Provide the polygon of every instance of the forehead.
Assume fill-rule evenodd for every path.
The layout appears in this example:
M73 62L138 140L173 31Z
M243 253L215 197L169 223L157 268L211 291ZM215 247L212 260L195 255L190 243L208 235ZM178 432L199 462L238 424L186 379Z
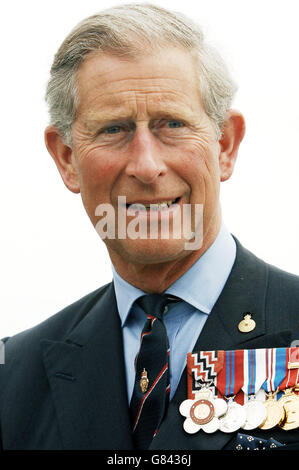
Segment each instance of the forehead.
M117 115L124 109L132 108L132 112L146 108L147 112L165 110L166 106L181 109L182 107L191 112L200 105L199 84L196 72L196 60L190 53L176 48L147 54L136 59L127 60L103 53L95 53L88 56L82 64L78 72L77 80L79 95L79 106L78 113L88 114L91 118L94 113L98 114L104 110Z

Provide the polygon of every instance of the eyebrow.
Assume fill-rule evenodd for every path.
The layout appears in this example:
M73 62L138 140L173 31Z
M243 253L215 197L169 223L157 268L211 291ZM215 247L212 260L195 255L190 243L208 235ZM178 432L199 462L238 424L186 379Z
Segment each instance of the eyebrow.
M121 122L136 121L136 115L134 112L128 113L122 113L120 109L119 111L109 111L91 113L87 115L85 121L87 125L92 125L99 124L104 125L112 123ZM149 120L158 119L176 119L186 121L190 121L194 120L194 114L183 109L179 109L174 107L172 111L171 109L160 110L150 114L149 116Z
M91 124L104 123L102 124L113 122L133 120L134 118L133 113L126 113L116 112L108 112L106 111L102 113L91 113L86 116L85 121L86 122Z

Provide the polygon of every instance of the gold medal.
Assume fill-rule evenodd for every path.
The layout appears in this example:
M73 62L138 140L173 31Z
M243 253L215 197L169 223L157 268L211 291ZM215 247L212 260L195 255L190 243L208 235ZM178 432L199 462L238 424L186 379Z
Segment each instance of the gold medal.
M261 429L266 430L274 428L277 425L284 422L286 415L285 410L283 406L280 402L275 399L275 394L271 393L268 396L267 400L265 402L266 411L267 415L266 416L266 420L258 427Z
M285 410L285 415L286 413L285 419L278 425L284 430L290 430L295 429L299 427L299 396L294 393L292 389L285 389L284 394L278 401L283 407Z
M256 322L251 318L251 314L250 313L246 313L244 316L244 319L238 324L238 328L240 332L245 333L247 333L255 329L256 325Z
M140 382L139 382L142 393L145 393L147 391L149 383L149 380L147 376L147 372L144 368L141 375L141 377Z

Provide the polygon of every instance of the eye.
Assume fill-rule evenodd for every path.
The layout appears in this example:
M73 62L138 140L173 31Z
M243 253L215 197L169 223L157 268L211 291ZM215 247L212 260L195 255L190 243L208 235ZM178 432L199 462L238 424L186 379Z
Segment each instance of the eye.
M114 125L114 126L109 127L104 130L105 133L108 134L116 134L120 132L122 128L119 126Z
M179 119L173 118L168 118L166 117L159 120L152 122L152 131L154 135L162 139L170 140L174 141L174 139L180 139L184 137L189 128L188 124L184 121Z
M112 123L109 125L101 129L98 134L104 138L112 138L114 135L116 139L117 138L124 137L125 135L129 135L131 132L135 130L136 126L134 122L115 122L117 123Z
M176 120L171 120L167 122L167 126L170 128L174 129L179 128L184 126L184 123L182 121Z

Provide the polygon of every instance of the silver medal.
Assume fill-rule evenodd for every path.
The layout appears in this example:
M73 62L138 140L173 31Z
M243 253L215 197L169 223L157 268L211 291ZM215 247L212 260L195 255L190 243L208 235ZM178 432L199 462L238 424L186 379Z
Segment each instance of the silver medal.
M246 412L244 407L233 401L231 399L228 403L227 411L225 415L219 418L219 428L221 432L228 433L235 432L243 426L246 420Z
M243 407L246 412L246 420L242 428L245 430L251 430L256 428L263 424L266 419L267 415L265 403L261 401L253 399L251 399L246 403L245 403Z

